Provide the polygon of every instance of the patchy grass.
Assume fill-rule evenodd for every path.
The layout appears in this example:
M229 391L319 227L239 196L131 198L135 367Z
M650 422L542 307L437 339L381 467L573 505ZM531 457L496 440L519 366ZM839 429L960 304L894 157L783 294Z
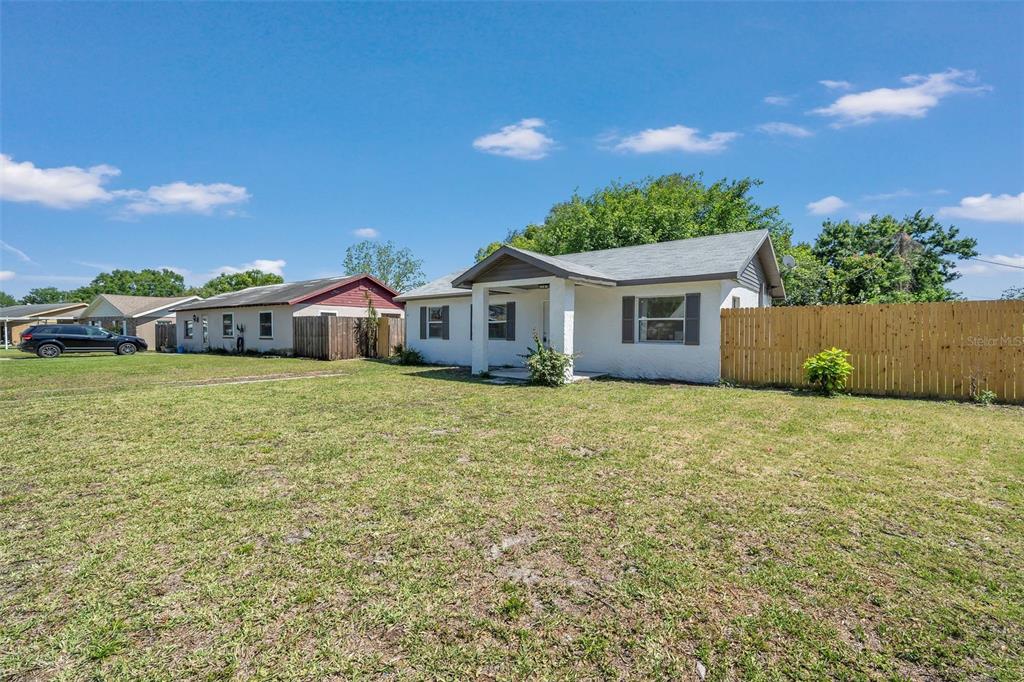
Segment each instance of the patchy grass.
M456 371L355 362L146 355L0 361L0 677L159 679L253 677L320 679L381 677L688 678L701 662L710 678L1021 678L1024 674L1024 516L1024 410L919 401L812 397L781 392L595 381L557 389L481 384ZM192 385L214 379L318 373L344 375L248 384Z

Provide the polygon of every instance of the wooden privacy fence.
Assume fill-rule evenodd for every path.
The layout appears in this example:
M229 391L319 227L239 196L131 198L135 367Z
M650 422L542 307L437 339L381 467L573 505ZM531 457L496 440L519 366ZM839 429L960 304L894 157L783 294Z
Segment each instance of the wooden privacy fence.
M172 322L168 322L158 321L155 325L155 350L169 349L173 352L176 348L177 344L176 331L176 324Z
M325 316L295 316L293 320L293 351L296 356L328 360L349 359L364 356L357 332L357 326L366 322L365 318ZM380 317L378 322L377 345L369 354L373 357L389 357L395 346L404 342L404 327L403 320L396 318Z
M968 398L973 390L993 390L1001 401L1024 402L1024 300L903 304L724 309L721 316L721 362L723 379L740 384L806 386L802 366L807 357L834 346L848 351L854 369L847 386L856 393L953 398Z

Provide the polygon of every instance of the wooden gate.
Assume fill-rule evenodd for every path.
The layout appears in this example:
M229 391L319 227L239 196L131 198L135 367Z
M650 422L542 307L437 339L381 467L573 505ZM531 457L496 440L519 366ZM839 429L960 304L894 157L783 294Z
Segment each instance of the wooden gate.
M972 391L993 390L1001 401L1024 402L1024 301L981 301L907 304L823 306L723 309L721 316L721 372L724 380L750 385L806 386L802 366L807 357L834 345L851 353L850 361L854 368L848 387L855 393L968 399Z
M359 327L366 322L365 318L325 316L295 316L293 320L293 351L296 356L328 360L350 359L364 356L361 352L358 331ZM396 345L404 341L404 328L403 319L382 317L378 319L378 336L375 351L376 357L389 357Z
M176 324L172 322L158 321L155 325L155 350L161 351L172 352L176 349L177 345L176 330Z

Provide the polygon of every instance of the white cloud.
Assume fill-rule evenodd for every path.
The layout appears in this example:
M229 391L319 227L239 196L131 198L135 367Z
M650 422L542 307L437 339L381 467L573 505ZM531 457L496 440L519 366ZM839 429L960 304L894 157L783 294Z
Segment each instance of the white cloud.
M907 75L900 80L907 86L900 88L884 88L843 95L829 106L812 110L812 113L837 118L832 127L866 124L883 117L899 117L922 118L944 98L955 93L982 91L990 88L983 85L971 86L977 79L974 72L950 69L943 72L926 75Z
M0 281L6 281L14 279L16 275L16 273L12 271L8 270L0 270Z
M763 100L767 104L775 106L786 106L792 101L792 97L790 96L773 95L764 97Z
M914 196L916 193L904 188L892 192L864 195L863 199L867 201L884 201L896 198L902 198Z
M123 208L125 214L134 216L159 213L170 213L185 212L209 215L217 208L243 203L251 198L246 188L226 183L194 184L179 181L163 185L153 186L146 190L126 190L114 192L116 196L127 199L128 203Z
M939 209L939 214L943 216L988 222L1024 223L1024 192L1017 195L1003 194L996 196L989 193L974 197L970 196L962 198L958 206L944 207Z
M962 274L967 275L998 276L1013 275L1015 271L1019 272L1018 268L1024 267L1024 255L1020 254L1007 255L999 254L978 256L979 260L960 261L957 266L957 270Z
M26 253L6 242L0 240L0 250L6 251L12 254L21 261L26 263L35 264L35 263Z
M36 202L52 208L67 209L81 206L94 202L109 202L113 196L101 185L121 173L117 168L107 165L98 165L86 169L73 166L54 168L40 168L29 162L16 162L8 154L0 154L0 199L17 202Z
M819 83L829 89L834 90L848 90L854 86L851 82L843 80L830 80L826 79L824 80L820 80Z
M253 261L237 265L223 265L206 272L195 272L187 268L170 265L163 265L158 269L167 269L183 276L187 286L196 286L204 284L208 281L222 274L235 274L254 269L284 277L284 268L288 262L282 259L254 259Z
M786 136L798 138L804 138L813 136L813 132L803 127L793 124L782 122L768 122L757 126L757 130L764 133L775 136Z
M848 206L847 202L834 195L830 195L816 201L808 203L806 207L809 213L813 215L826 215L834 213L839 210Z
M659 129L647 129L624 138L615 146L615 150L636 153L652 153L670 151L679 151L695 153L713 153L723 151L731 141L739 137L739 133L731 132L715 132L706 137L700 137L699 130L681 125L675 125Z
M502 127L498 132L492 133L476 138L473 142L473 147L482 152L525 160L538 160L546 157L556 142L539 130L545 127L545 122L538 118L526 118L515 124Z
M353 231L353 235L366 239L374 239L378 237L380 232L373 228L365 227L363 228L359 228Z
M117 265L87 261L72 260L72 263L85 267L105 271L109 271L119 269Z

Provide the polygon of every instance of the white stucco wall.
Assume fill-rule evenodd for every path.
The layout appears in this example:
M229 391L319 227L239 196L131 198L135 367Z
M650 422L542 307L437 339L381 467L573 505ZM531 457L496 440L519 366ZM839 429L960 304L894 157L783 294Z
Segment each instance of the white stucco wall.
M317 316L324 311L334 312L341 317L366 317L366 307L318 305L275 305L263 307L242 307L178 312L175 317L178 342L187 352L200 352L209 349L235 350L238 336L237 325L242 323L245 327L244 337L246 349L261 352L290 352L293 347L292 316ZM259 312L274 312L274 337L270 339L259 339ZM225 338L222 334L222 315L226 313L234 314L235 336ZM192 339L184 339L185 320L192 319L193 314L201 319L195 323L195 331ZM204 348L200 323L204 315L209 320L209 343ZM405 311L388 309L387 314L403 315Z
M722 280L722 308L732 308L732 297L736 296L740 298L740 308L762 307L771 306L771 298L766 295L762 301L761 296L756 292L745 286L740 285L732 281Z
M430 363L468 366L471 362L472 348L470 338L470 309L471 297L467 296L409 301L406 306L406 342L408 347L419 350ZM488 340L488 358L490 366L522 366L528 346L532 345L533 331L542 332L541 312L543 303L547 298L547 290L537 290L513 295L489 295L489 304L501 304L513 299L516 303L516 340ZM449 340L435 338L419 339L420 306L450 305Z
M574 349L577 354L575 368L581 371L605 372L617 377L674 379L712 384L720 378L720 308L731 306L731 295L740 295L743 306L757 306L758 294L732 281L716 281L618 287L577 286L575 292ZM466 366L471 363L471 342L469 338L469 296L411 301L407 303L407 342L410 347L420 351L428 362ZM622 297L684 295L688 293L701 293L701 329L699 345L636 342L632 344L622 343ZM547 289L505 296L492 295L489 300L494 304L514 300L517 304L516 341L488 341L488 359L491 366L512 365L521 367L527 345L532 343L532 329L542 330L541 316L542 304L547 298ZM419 339L419 307L431 305L450 305L450 339Z
M227 312L234 315L233 325L243 324L245 328L244 336L246 349L261 352L288 352L292 347L292 311L288 305L273 305L275 306L232 308L176 312L177 343L189 352L200 352L209 349L235 350L238 333L236 328L234 337L223 337L222 332L222 315ZM274 312L274 337L270 339L259 339L259 312ZM193 339L184 338L185 327L184 322L194 317L199 317L199 322L195 321ZM207 317L209 324L209 343L204 348L202 334L202 317Z

